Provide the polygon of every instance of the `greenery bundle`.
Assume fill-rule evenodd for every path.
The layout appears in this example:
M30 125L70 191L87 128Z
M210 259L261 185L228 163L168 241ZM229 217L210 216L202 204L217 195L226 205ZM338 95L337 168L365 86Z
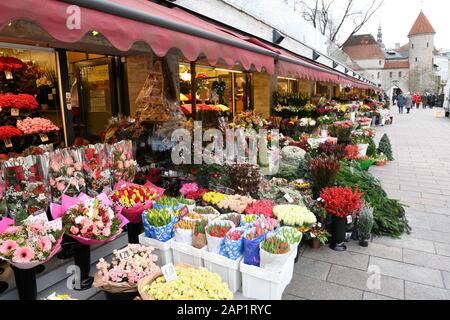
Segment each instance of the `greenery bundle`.
M367 172L361 170L357 164L351 162L349 163L341 163L341 168L336 180L338 185L353 187L357 185L360 191L364 193L363 198L374 210L374 224L372 234L380 236L388 236L398 238L405 233L409 233L411 229L406 218L404 206L397 200L390 199L381 186L380 182Z
M377 148L375 143L373 139L370 139L369 144L366 155L371 158L376 158L377 156Z
M394 160L392 150L391 144L388 136L386 135L388 134L384 134L380 141L378 148L378 153L383 154L386 156L389 161L393 161Z

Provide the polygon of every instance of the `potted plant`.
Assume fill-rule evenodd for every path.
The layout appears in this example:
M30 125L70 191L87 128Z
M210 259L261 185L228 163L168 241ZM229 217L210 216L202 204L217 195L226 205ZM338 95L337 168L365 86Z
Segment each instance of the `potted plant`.
M328 126L333 124L334 123L336 119L335 115L331 114L332 115L324 115L318 118L317 121L321 128L321 137L324 138L328 137Z
M365 204L362 208L358 216L356 225L359 237L359 245L363 247L368 247L372 229L374 224L374 219L373 215L374 209L367 204Z
M359 153L360 157L365 157L367 154L367 150L369 146L370 141L374 136L375 135L373 130L366 128L364 129L360 129L355 131L352 136L353 143L357 145L359 150Z
M313 249L319 249L322 245L326 245L328 241L330 235L329 234L323 226L322 228L322 224L318 223L313 226L309 228L305 227L304 228L300 228L300 231L304 234L305 240L309 242L309 246Z
M325 188L320 195L324 202L324 206L327 211L332 217L331 231L332 235L332 241L330 248L336 251L345 251L346 247L344 243L346 238L346 233L347 225L350 222L348 217L353 215L361 209L362 203L361 198L362 194L358 192L358 188L356 188L354 192L350 187L335 187L331 188Z
M314 159L311 164L311 169L310 169L313 182L313 194L315 198L318 198L321 190L326 187L330 187L334 185L336 180L337 175L340 169L340 163L333 157L321 156Z

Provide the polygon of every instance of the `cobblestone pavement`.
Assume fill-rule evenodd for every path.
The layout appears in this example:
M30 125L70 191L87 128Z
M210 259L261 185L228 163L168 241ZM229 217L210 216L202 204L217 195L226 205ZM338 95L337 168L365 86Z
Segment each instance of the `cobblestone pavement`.
M378 140L385 132L389 135L393 148L395 161L384 167L372 167L371 172L382 181L383 186L391 198L399 199L408 206L407 215L410 224L413 229L410 235L405 235L401 239L375 238L368 248L362 248L354 241L348 244L348 251L341 253L335 252L327 247L314 251L306 248L295 267L294 278L285 291L284 299L309 299L376 300L405 299L409 300L450 299L450 118L435 118L433 110L414 110L411 114L395 115L394 125L376 129ZM368 281L374 267L381 271L380 288L369 290Z

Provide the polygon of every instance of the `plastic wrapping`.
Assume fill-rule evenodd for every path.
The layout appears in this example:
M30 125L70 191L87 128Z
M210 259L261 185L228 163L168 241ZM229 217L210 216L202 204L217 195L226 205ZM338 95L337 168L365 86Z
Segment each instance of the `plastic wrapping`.
M208 250L208 251L213 253L220 254L222 245L223 245L225 237L220 238L218 237L211 236L207 231L206 234ZM209 225L210 226L224 226L231 227L231 230L232 229L236 228L233 222L228 220L215 220L208 224L207 229Z
M244 234L243 242L244 244L244 263L248 265L251 265L259 267L260 265L260 246L261 242L265 239L266 235L265 233L257 238L250 240L246 239Z
M32 156L28 156L8 160L4 162L2 166L4 173L4 198L6 202L8 213L15 221L20 216L25 219L28 215L32 215L46 211L50 201L50 195L48 186L46 182L46 169L45 162L40 157Z
M261 248L262 244L261 242L260 244L260 267L266 270L272 271L275 272L279 272L283 269L285 264L292 252L291 249L289 252L282 254L272 254L268 252L267 252Z
M66 148L67 149L58 149L51 153L50 154L49 182L52 195L52 201L57 203L61 202L62 195L67 195L73 197L77 197L81 192L85 192L86 184L83 166L81 150L74 150Z
M111 161L106 145L102 144L97 144L95 145L90 145L86 146L81 150L83 162L83 167L86 177L86 184L87 194L91 196L96 196L103 192L110 193L112 184Z
M149 238L155 239L162 242L166 242L173 238L174 236L174 227L175 223L179 220L176 217L172 218L171 222L170 223L166 225L161 227L150 226L145 216L145 212L143 212L142 215L142 219L144 227L145 236Z
M175 228L174 238L176 242L178 242L186 244L190 246L194 245L193 244L193 230L191 229L187 229Z
M133 146L132 141L128 140L124 141L121 141L112 145L108 146L109 154L112 160L113 183L123 180L129 182L133 182L135 177L136 173L137 164L133 157Z
M242 255L244 251L243 235L246 229L241 227L242 228L236 228L229 231L229 233L232 232L237 231L242 232L241 237L237 240L231 240L227 238L227 235L224 239L223 244L220 251L220 254L232 260L236 260L240 258Z

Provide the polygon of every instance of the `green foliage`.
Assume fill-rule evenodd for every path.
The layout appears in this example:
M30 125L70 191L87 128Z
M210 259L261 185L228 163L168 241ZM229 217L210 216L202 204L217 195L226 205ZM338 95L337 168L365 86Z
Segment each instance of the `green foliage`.
M389 161L393 161L394 160L392 150L391 144L388 136L387 135L385 133L380 141L378 148L378 153L382 153L386 156Z
M372 233L379 236L388 236L398 238L405 233L409 233L411 230L406 219L404 206L397 200L389 199L388 196L381 186L380 182L374 178L371 174L360 169L359 166L353 163L341 163L341 169L337 177L337 184L341 186L346 186L351 187L358 186L360 192L364 193L363 198L374 210L374 224Z
M292 166L282 165L276 175L277 178L281 178L285 179L290 182L300 178L300 173L298 169Z
M307 181L311 181L312 180L311 169L310 171L311 166L312 158L310 154L308 153L306 153L304 160L300 162L298 170L298 177Z
M370 237L374 223L374 216L373 218L374 209L368 205L364 205L362 209L358 216L357 223L356 222L357 229L359 233L362 237L366 238Z
M366 155L369 157L374 158L376 158L378 153L377 152L377 148L375 143L373 139L370 139L369 144Z

